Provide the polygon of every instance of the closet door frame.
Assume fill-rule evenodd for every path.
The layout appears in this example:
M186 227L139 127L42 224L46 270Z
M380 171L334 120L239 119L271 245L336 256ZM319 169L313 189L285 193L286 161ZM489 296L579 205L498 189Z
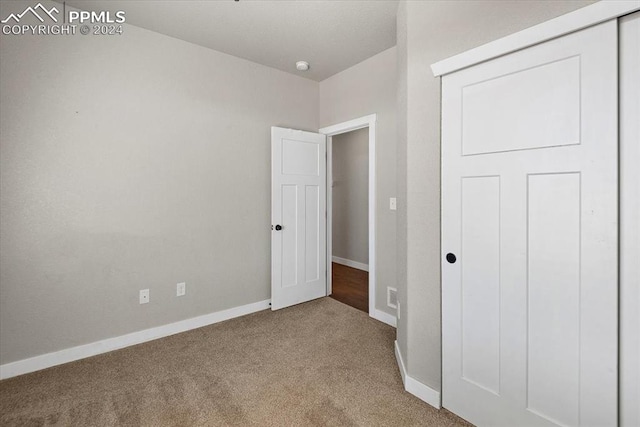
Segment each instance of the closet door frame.
M620 326L619 411L620 427L640 426L640 409L637 404L640 400L640 336L638 329L640 324L640 266L637 261L640 257L640 178L640 174L637 164L640 157L640 124L637 119L640 115L640 81L637 77L640 73L640 11L619 19L619 110L620 156L619 162L620 174Z

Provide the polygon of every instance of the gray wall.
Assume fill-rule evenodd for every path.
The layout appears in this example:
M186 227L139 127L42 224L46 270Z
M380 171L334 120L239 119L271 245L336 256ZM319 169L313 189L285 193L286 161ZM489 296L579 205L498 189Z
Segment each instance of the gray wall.
M408 331L409 327L407 312L407 196L407 183L406 179L407 167L407 94L407 4L400 2L397 13L397 81L396 111L397 125L397 143L396 147L397 163L396 177L397 189L396 253L397 313L397 343L402 357L407 360L408 352ZM408 363L404 359L405 369Z
M399 298L402 309L398 330L399 343L409 375L436 390L441 389L440 263L440 79L434 78L429 65L438 61L592 3L592 1L525 1L500 0L496 1L404 1L400 3L397 23L398 37L398 114L398 184L399 193L398 268Z
M272 125L318 131L318 83L142 29L126 25L123 36L0 36L0 235L0 364L270 298L270 129ZM33 2L1 3L0 15L22 10ZM138 290L149 287L151 303L138 305ZM176 298L176 283L187 281L187 296Z
M395 310L386 305L386 286L396 287L396 220L395 211L389 211L389 198L396 195L396 65L396 48L393 47L325 80L320 83L320 128L375 113L377 114L376 155L376 239L376 275L377 279L376 290L376 308L395 316Z
M368 166L369 132L366 128L334 136L332 140L332 176L333 180L332 195L332 255L368 265L368 240L369 236L368 223Z

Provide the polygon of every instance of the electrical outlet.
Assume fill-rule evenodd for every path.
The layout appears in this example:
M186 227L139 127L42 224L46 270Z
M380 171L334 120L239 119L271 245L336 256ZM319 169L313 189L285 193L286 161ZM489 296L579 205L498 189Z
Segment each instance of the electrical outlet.
M397 202L395 197L393 197L388 200L390 200L389 209L395 211L397 208Z
M176 293L177 296L184 296L186 293L186 283L184 282L182 282L177 284Z
M393 308L397 308L397 289L391 287L387 287L387 303L388 307Z
M144 304L149 303L150 299L150 296L149 289L142 289L144 290L140 290L139 297L139 302L140 304Z

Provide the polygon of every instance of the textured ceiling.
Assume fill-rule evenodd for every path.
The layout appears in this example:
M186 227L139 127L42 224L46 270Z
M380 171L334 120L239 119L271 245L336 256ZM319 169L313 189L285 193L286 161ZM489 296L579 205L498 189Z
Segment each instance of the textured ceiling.
M67 4L84 10L125 10L127 23L223 52L268 66L319 81L354 65L396 44L396 20L397 2L379 0L357 1L269 0L218 0L202 1L180 0L127 0L70 0ZM311 65L311 69L303 74L294 69L297 60L307 60Z

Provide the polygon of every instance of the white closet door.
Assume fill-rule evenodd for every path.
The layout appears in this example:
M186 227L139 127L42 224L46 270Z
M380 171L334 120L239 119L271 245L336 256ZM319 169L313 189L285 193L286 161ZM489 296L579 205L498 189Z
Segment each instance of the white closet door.
M453 73L443 77L442 215L443 279L443 406L480 426L615 426L617 422L617 287L618 150L617 123L617 24L614 20ZM447 261L447 252L458 257L454 263Z

